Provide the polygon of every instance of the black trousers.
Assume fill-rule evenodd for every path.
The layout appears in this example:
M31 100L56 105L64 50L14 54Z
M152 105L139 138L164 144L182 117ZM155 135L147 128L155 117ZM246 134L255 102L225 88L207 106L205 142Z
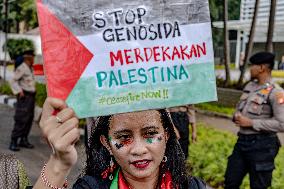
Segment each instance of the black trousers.
M178 131L179 131L180 137L179 142L184 153L186 158L188 157L189 153L188 149L189 143L189 120L188 116L186 112L171 112L171 116L174 124Z
M228 159L228 163L227 168L225 175L225 189L239 189L243 179L247 173L249 173L250 185L250 189L265 189L271 186L272 174L275 167L274 164L274 160L279 150L280 144L279 140L276 134L269 134L247 135L239 134L239 137L232 154Z
M24 91L25 96L20 98L21 97L17 96L17 100L15 112L14 121L15 121L14 128L12 131L11 139L12 138L13 139L21 137L28 137L33 121L34 116L35 100L35 93L25 92Z

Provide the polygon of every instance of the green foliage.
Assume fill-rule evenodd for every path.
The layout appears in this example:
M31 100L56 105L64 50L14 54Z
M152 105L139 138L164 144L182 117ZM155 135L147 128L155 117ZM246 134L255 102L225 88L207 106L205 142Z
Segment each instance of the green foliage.
M46 85L45 84L37 83L36 84L36 105L39 105L37 106L42 107L44 103L44 102L47 97Z
M205 180L208 184L217 189L220 189L224 187L224 176L227 164L227 158L231 153L236 142L237 137L229 132L221 131L215 129L210 127L206 127L204 124L200 123L198 125L198 139L197 143L190 145L190 155L189 162L192 168L192 174ZM284 170L282 169L284 166L284 148L282 147L276 159L276 170L274 170L273 174L272 189L277 189L284 188ZM241 188L242 189L249 189L249 184L248 177L246 177Z
M1 84L0 85L0 94L11 95L13 95L12 91L8 83L3 83Z
M224 174L226 169L227 161L227 157L231 154L234 144L236 141L236 136L230 133L217 131L217 130L212 128L206 127L202 124L198 124L198 142L194 144L190 145L190 156L189 160L192 167L192 174L203 179L211 186L215 188L222 188L224 181Z
M212 22L219 21L223 21L223 14L224 10L223 5L223 1L219 0L209 0L210 14ZM240 16L240 7L241 1L237 0L228 0L228 14L229 20L238 20ZM214 45L215 48L223 45L223 33L221 29L213 28L212 32Z
M277 78L284 78L284 71L280 70L273 70L272 73L272 77Z
M223 5L223 1L219 0L209 0L209 4L212 21L222 21L223 19L223 9L224 11ZM240 7L241 1L231 0L228 1L228 6L229 20L238 20L240 16Z
M20 22L25 23L25 29L28 30L34 28L38 26L37 16L36 9L36 5L34 0L15 0L17 1L12 1L8 3L9 12L8 17L8 32L14 33L18 33L20 28ZM0 22L1 20L0 26L0 30L1 30L5 31L4 27L5 25L5 16L4 14L0 14ZM3 4L3 0L0 0L0 4L4 5ZM1 5L0 8L2 8Z
M7 50L10 55L11 59L14 59L14 61L16 57L20 55L25 51L29 50L33 50L34 52L35 48L34 45L32 41L28 39L8 39L7 44ZM4 49L5 45L3 45L3 50L6 50Z
M202 110L206 110L212 112L220 113L225 114L229 116L232 116L235 111L235 108L233 107L229 107L223 106L219 104L216 102L210 102L208 103L204 103L196 104L195 106L200 109Z
M80 128L84 128L86 125L86 119L79 119L79 126Z
M215 70L224 70L225 69L225 65L224 64L220 65L221 64L216 64L215 66ZM230 65L230 70L234 70L235 69L235 65L236 64L232 63Z
M40 106L41 107L42 107L46 98L47 98L46 85L38 83L36 83L36 105ZM7 83L5 83L0 85L0 94L13 95L12 91L9 84Z
M28 27L30 28L34 28L38 26L38 22L36 8L36 1L32 0L20 0L21 11L22 19L26 22Z

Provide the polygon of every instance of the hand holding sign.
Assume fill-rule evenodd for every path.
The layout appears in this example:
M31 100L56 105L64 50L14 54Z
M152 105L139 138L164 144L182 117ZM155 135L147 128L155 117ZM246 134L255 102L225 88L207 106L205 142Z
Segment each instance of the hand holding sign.
M77 117L72 109L67 107L66 103L62 100L54 98L47 98L44 104L43 109L42 117L40 121L40 127L43 133L44 137L46 137L48 141L52 147L54 151L53 160L58 162L57 164L63 169L69 169L76 163L77 159L77 152L75 148L75 144L79 139L80 135L78 127L79 122ZM55 110L59 110L58 115L52 115Z

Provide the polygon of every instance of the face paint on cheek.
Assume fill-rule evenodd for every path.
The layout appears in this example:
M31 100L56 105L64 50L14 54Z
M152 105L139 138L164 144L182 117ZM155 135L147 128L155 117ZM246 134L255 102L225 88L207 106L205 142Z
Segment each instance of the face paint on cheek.
M114 146L118 149L122 148L124 146L121 144L119 144L115 141L111 139L113 138L109 137L108 137L110 144Z
M109 137L109 139L110 143L118 149L118 150L125 146L125 145L129 145L131 143L130 139L129 141L124 141L120 143L119 143L114 140L113 141L111 137Z
M156 142L161 142L163 139L163 135L161 134L159 135L158 135L152 138L146 138L146 142L149 144L158 143Z

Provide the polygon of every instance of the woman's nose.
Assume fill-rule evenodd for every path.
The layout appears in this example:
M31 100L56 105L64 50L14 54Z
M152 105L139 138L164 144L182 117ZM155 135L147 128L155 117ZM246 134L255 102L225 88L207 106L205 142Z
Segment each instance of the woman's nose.
M131 145L131 149L130 153L133 155L141 155L146 154L148 150L147 147L145 140L141 138L138 138L134 140L132 146Z

